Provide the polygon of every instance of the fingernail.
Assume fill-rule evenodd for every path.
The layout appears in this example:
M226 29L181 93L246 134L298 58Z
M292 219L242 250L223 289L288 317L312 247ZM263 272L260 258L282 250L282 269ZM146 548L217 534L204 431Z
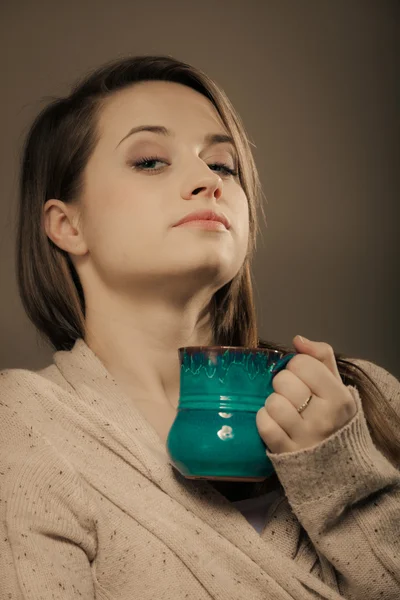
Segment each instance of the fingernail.
M310 341L310 340L299 335L296 337L300 338L300 340L304 343L306 343Z

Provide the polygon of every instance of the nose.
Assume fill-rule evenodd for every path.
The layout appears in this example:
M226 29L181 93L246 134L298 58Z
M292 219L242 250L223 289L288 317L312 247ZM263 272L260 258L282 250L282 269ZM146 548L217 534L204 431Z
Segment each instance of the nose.
M208 198L216 198L217 200L221 197L223 188L223 182L217 173L210 172L201 176L196 179L195 183L191 182L187 183L183 190L182 197L188 200L194 197L202 196Z

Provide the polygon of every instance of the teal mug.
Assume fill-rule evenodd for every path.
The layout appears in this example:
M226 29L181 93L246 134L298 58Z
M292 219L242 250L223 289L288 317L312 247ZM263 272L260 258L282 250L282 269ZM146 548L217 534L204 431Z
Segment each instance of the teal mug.
M273 474L274 469L266 453L266 446L259 434L256 424L256 414L273 391L272 384L273 377L284 368L294 355L268 349L227 346L193 346L179 348L180 371L180 394L177 415L169 432L166 446L173 465L185 478L238 481L262 481Z

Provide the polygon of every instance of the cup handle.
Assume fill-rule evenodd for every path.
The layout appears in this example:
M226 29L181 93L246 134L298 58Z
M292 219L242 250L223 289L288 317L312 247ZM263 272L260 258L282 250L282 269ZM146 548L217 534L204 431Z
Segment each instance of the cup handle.
M279 371L283 370L287 364L296 354L297 353L288 353L283 357L276 362L274 367L272 371L272 376L276 375Z

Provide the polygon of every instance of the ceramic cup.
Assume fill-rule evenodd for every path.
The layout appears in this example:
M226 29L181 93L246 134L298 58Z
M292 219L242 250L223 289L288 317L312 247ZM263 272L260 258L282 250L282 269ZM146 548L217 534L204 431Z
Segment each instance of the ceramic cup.
M239 481L262 481L273 474L274 469L266 454L266 446L258 432L256 424L256 414L273 391L272 382L274 375L284 368L295 353L286 354L269 349L226 346L192 346L179 348L180 371L180 394L177 415L167 437L167 449L173 465L185 478Z

